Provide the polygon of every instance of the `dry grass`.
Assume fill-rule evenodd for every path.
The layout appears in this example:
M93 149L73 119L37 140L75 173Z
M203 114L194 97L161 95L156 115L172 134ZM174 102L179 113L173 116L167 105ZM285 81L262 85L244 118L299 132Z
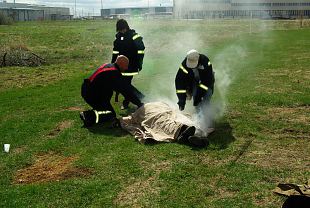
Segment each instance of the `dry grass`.
M85 109L79 106L72 106L67 108L66 107L65 111L82 111Z
M272 139L269 141L260 141L254 140L251 145L249 149L242 156L239 161L254 165L260 167L271 169L289 169L293 168L295 172L296 171L306 171L310 169L310 154L308 150L310 149L310 143L306 140L295 140L295 142L291 141L288 144L287 140L276 139Z
M309 125L310 121L310 106L299 106L295 107L277 107L269 108L265 110L266 112L272 120L280 120L284 121L288 123L292 123L299 124ZM288 130L287 129L283 131L289 133L294 133L294 131ZM305 136L309 137L309 136L308 134L307 136L305 131Z
M169 162L160 162L162 163L152 164L143 163L142 166L145 166L146 169L154 172L154 175L153 175L142 181L135 181L132 183L128 185L119 193L117 197L114 201L114 203L120 206L133 207L144 207L141 205L141 201L145 200L145 197L151 195L158 195L160 190L158 186L158 180L159 174L163 171L169 170L171 167L171 163Z
M78 158L77 156L66 157L51 153L48 154L38 155L34 163L28 167L17 171L16 175L15 173L13 184L26 184L41 183L57 181L64 180L72 178L81 177L86 177L91 175L92 171L88 169L74 167L73 164Z
M259 93L264 93L271 94L275 93L279 94L290 93L295 93L299 94L303 93L303 89L301 89L305 86L308 86L310 82L310 71L304 70L299 70L287 69L283 68L285 69L266 69L260 73L258 75L256 79L258 81L258 85L255 87L255 91ZM302 86L301 87L298 91L297 88L294 91L293 86ZM265 75L267 70L268 72L268 76Z
M8 68L0 68L0 91L12 88L22 88L32 86L46 86L52 83L60 81L72 76L74 73L73 71L69 71L61 67L62 66L54 67L50 66L48 70L45 66L41 66L37 68L16 67Z
M53 138L60 134L62 131L71 127L72 127L74 121L72 120L65 120L67 121L63 121L58 124L57 125L52 131L48 133L48 137Z

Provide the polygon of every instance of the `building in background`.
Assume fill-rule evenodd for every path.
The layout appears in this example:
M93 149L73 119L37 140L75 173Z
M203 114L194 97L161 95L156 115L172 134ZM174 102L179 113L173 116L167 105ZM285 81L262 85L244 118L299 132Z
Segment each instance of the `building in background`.
M4 2L0 2L0 12L5 14L6 15L11 17L16 21L24 21L45 20L71 20L73 17L73 15L70 15L70 10L69 8L61 7L52 7L41 5L37 5L21 3L7 3L5 0Z
M132 8L119 8L101 9L101 17L106 18L125 18L134 17L153 18L172 18L173 12L173 7L134 7Z
M193 19L216 18L247 18L251 17L256 18L286 18L290 19L299 18L310 18L310 0L173 0L174 13L174 17L184 19Z

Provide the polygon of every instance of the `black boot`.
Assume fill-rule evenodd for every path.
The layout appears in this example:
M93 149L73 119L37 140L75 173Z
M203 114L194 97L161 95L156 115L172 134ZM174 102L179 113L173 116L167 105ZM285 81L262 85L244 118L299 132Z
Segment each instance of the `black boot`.
M96 115L94 111L93 110L90 110L86 111L80 112L80 117L83 122L84 126L85 127L89 127L93 126L96 122Z
M183 143L184 144L188 143L188 139L189 137L194 135L196 130L197 129L193 126L189 126L183 125L181 128L179 135L177 138L177 140L179 143Z
M89 111L84 111L80 113L80 117L84 124L84 127L90 127L94 125L94 124L103 123L107 121L109 121L115 118L116 114L110 111L105 111L87 110Z

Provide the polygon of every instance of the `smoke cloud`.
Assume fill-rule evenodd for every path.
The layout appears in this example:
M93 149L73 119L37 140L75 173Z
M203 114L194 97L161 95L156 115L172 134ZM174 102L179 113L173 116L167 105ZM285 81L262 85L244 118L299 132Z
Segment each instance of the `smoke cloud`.
M201 35L197 25L206 23L193 20L185 22L174 21L170 20L170 30L162 31L162 26L166 26L165 22L151 30L145 30L142 22L138 20L130 20L130 25L140 34L144 37L144 42L146 46L144 68L139 78L143 84L148 83L145 89L147 92L145 102L160 101L167 103L173 108L178 110L176 93L175 88L175 77L181 63L190 49L195 49L209 57L213 65L213 69L215 73L216 80L215 85L216 89L213 97L217 96L216 100L212 98L212 104L198 110L193 105L193 100L187 100L186 107L184 113L190 116L194 121L202 130L207 131L208 127L213 126L214 119L223 115L227 105L227 100L226 98L229 87L233 81L236 72L231 66L230 59L232 59L231 54L234 54L239 57L244 56L245 48L232 45L228 46L215 55L211 53L212 41L206 40L205 37L211 37L215 35L207 34ZM157 30L161 30L159 35L152 33ZM160 24L160 22L156 22L151 21L150 24ZM181 23L187 25L181 27ZM138 85L139 81L134 80Z
M175 90L174 80L179 67L186 55L187 51L194 49L208 56L212 63L215 74L215 91L211 101L211 104L200 109L196 109L193 105L192 100L187 102L185 110L185 114L189 114L198 126L206 131L214 125L214 120L223 116L226 110L228 103L227 96L231 86L238 77L240 72L238 65L241 60L245 60L249 52L248 46L241 40L242 34L265 31L268 27L272 27L271 23L266 24L263 20L258 20L254 21L251 19L242 20L238 19L232 20L207 19L203 20L180 20L152 21L145 21L131 19L130 24L143 36L146 47L144 70L141 74L141 80L147 80L148 86L144 88L147 89L147 96L146 101L162 101L168 103L172 108L177 109L177 98ZM229 40L226 45L222 44L220 40ZM221 45L221 50L214 50L218 45ZM144 26L149 23L152 27Z

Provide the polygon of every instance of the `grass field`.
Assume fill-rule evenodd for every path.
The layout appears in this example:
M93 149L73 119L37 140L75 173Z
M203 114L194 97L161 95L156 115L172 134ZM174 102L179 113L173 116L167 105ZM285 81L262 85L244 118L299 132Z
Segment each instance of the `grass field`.
M38 67L0 67L0 144L11 143L10 153L0 152L0 207L248 207L280 207L286 198L274 194L272 190L280 183L305 184L310 177L310 38L310 27L307 21L301 29L299 21L222 20L204 21L151 21L131 20L130 25L142 35L147 49L142 72L133 83L147 95L147 100L168 100L176 103L174 91L174 76L187 50L195 48L209 56L216 74L216 89L212 103L217 106L216 131L209 137L210 145L207 149L196 149L178 144L141 145L125 132L119 129L110 129L108 124L89 129L81 128L82 124L77 112L89 108L80 97L80 87L83 79L102 63L110 61L116 21L37 22L16 23L10 26L0 26L0 45L2 49L22 46L43 57L47 63ZM114 107L119 114L124 115L117 102Z

